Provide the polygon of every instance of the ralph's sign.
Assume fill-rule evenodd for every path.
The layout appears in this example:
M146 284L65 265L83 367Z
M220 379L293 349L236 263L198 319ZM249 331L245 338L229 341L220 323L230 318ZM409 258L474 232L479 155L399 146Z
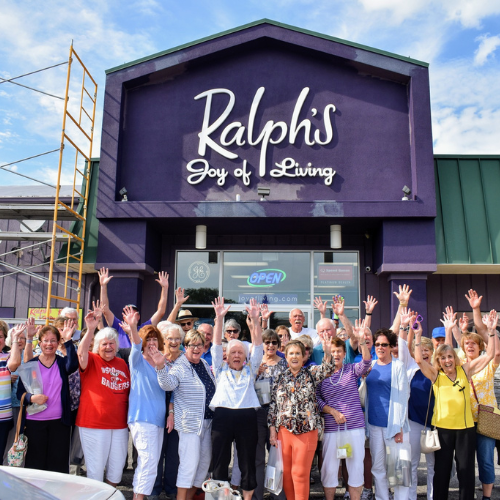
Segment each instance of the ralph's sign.
M305 158L301 158L301 163L292 157L286 155L269 169L267 163L268 151L272 146L285 143L295 145L299 134L303 134L303 143L311 149L328 145L334 140L332 118L337 108L331 103L327 104L321 114L314 107L308 112L314 120L307 118L300 119L300 115L307 114L302 108L310 90L307 86L302 89L290 114L290 122L268 120L260 130L255 126L260 104L265 91L265 87L260 87L255 94L249 111L247 123L229 120L236 101L235 95L231 90L222 88L207 90L195 96L195 100L205 100L204 116L199 137L198 153L200 157L190 160L186 166L188 173L187 182L192 185L199 184L208 178L217 178L217 185L223 186L230 172L224 167L211 166L205 158L209 149L230 160L243 160L243 164L232 172L233 176L241 179L245 186L249 186L252 173L247 161L234 151L234 146L244 148L250 146L260 149L258 170L258 174L262 179L269 175L275 178L321 177L327 186L331 185L336 172L331 166L323 165L315 166ZM212 109L213 99L217 94L228 98L227 104L221 113L214 118Z

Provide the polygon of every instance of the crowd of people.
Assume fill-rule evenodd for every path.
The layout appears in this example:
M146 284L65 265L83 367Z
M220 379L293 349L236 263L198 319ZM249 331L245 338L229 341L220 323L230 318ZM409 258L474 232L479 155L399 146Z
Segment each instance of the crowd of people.
M477 432L479 404L497 408L493 379L500 362L497 311L481 316L481 297L472 289L466 295L472 310L472 321L447 307L440 327L434 328L429 338L423 335L420 315L411 309L411 290L405 285L398 289L399 307L391 327L371 332L371 316L378 301L370 295L365 302L365 317L352 323L347 316L342 296L332 297L330 319L328 303L318 297L313 301L321 316L315 329L304 327L305 316L298 308L290 311L290 324L268 329L272 311L251 299L246 307L249 341L241 340L242 327L235 319L225 319L230 308L220 296L213 301L214 324L202 323L184 306L188 298L182 288L176 290L175 306L164 322L169 276L160 272L161 298L153 318L141 324L138 308L131 304L124 307L121 321L109 310L107 286L112 278L106 268L99 271L101 298L85 316L85 329L77 330L78 311L67 307L51 326L36 327L32 319L11 329L0 321L0 452L5 456L14 439L14 427L19 417L29 442L25 467L68 473L70 464L81 465L85 461L87 477L115 485L120 484L131 437L137 457L133 483L134 499L157 500L164 490L168 498L191 500L208 477L239 487L245 500L264 498L267 451L280 443L283 461L283 491L274 497L291 500L308 500L313 461L316 454L326 500L333 500L341 480L346 487L345 499L416 500L422 431L437 429L441 449L426 454L427 499L446 500L453 471L458 475L460 500L473 500L475 493L475 465L476 457L484 500L490 499L495 480L494 465L495 439ZM43 390L29 392L15 371L24 363L40 376ZM396 453L400 468L391 469L388 453Z

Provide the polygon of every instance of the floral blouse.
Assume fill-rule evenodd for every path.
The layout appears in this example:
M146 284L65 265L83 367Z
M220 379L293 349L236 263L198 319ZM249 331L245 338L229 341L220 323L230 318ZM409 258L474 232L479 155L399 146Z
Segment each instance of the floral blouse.
M274 381L268 416L268 427L274 426L278 432L281 426L294 434L302 434L316 429L322 430L322 423L315 395L316 385L330 375L334 368L333 362L324 362L320 365L310 366L302 369L295 377L288 368Z
M272 383L278 378L280 374L288 368L288 364L286 360L282 358L279 362L274 365L266 365L266 369L259 376L258 374L257 380L262 380L270 377Z

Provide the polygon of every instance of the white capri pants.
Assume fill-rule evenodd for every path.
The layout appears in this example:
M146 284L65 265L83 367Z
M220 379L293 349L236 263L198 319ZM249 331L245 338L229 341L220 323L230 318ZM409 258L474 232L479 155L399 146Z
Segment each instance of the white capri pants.
M211 440L211 435L212 419L205 419L202 425L201 434L179 432L179 466L176 485L179 488L201 487L207 476L210 465L212 449Z
M129 424L129 427L133 442L138 454L138 459L133 481L133 492L144 495L150 495L153 489L157 474L157 470L163 442L164 428L155 425L147 422L134 422Z
M426 428L424 426L414 421L410 420L410 439L412 463L412 485L410 488L410 500L417 500L418 468L421 456L420 438L422 430ZM435 458L434 452L423 455L425 456L427 471L427 500L433 500L433 482Z
M106 477L109 482L116 484L120 483L127 455L128 447L128 428L120 429L99 429L79 427L80 437L85 459L87 471L87 477L99 481L103 481L104 477L104 470L106 467Z
M365 441L365 428L356 429L336 432L324 432L322 453L323 459L323 464L321 468L321 481L323 486L327 488L336 488L338 485L338 473L340 461L337 457L337 440L341 434L353 448L352 457L345 459L349 476L348 481L348 485L352 487L358 487L364 485L364 471Z
M385 463L386 459L386 444L394 440L394 438L385 440L385 434L386 428L375 426L368 424L369 430L369 437L372 460L372 473L375 480L376 500L389 500L389 484L387 478ZM394 500L409 500L409 488L402 486L394 486ZM409 443L409 433L403 433L403 443Z

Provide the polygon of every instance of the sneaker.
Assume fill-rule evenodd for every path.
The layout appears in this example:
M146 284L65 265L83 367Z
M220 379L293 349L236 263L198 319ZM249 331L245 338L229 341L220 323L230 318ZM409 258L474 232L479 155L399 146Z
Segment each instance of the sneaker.
M347 491L346 491L343 498L344 500L348 499L350 500L350 493Z
M374 496L373 491L365 488L363 488L363 490L360 498L362 499L360 500L374 500Z

